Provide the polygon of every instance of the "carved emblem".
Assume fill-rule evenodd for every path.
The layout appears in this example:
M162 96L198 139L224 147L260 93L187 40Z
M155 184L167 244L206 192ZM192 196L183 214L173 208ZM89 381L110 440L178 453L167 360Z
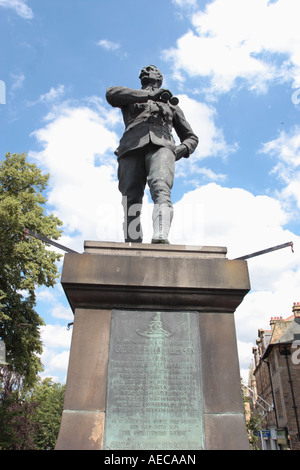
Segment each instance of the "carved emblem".
M136 329L137 334L141 336L145 336L149 338L165 338L170 336L174 333L163 329L163 327L161 317L159 312L157 312L151 320L150 322L147 330L143 332L138 329Z

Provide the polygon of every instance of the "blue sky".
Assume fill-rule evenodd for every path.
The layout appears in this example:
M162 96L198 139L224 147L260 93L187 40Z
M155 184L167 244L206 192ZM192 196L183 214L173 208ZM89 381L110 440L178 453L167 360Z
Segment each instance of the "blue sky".
M114 151L123 132L120 110L111 108L105 101L106 88L113 85L140 88L139 75L142 66L156 64L164 74L164 85L180 98L180 105L199 138L199 146L191 158L178 161L172 197L176 209L170 236L171 243L199 245L227 246L229 259L289 241L294 241L295 254L286 249L248 261L252 289L235 314L241 372L245 381L258 328L268 328L271 315L289 317L293 302L300 301L299 215L300 211L300 5L299 0L138 0L0 0L0 154L26 152L30 160L51 175L48 191L48 210L55 213L64 223L64 232L60 242L82 253L84 240L122 241L122 212L116 177L117 166ZM66 376L71 335L65 326L73 317L59 282L55 289L38 289L38 311L47 323L42 330L44 374L63 382ZM146 192L144 204L144 242L151 240L151 199Z

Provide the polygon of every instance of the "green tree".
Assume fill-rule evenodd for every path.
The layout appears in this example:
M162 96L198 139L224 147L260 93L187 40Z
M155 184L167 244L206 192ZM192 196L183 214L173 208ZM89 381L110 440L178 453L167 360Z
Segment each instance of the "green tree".
M51 379L47 378L40 383L36 384L29 397L27 403L33 411L31 417L32 440L37 450L54 450L59 431L62 415L65 390L65 386L58 383L54 383Z
M241 381L242 392L245 414L245 419L247 432L249 440L250 448L252 450L259 450L258 444L260 427L261 417L260 413L256 418L254 415L252 405L251 407L252 400L245 387Z
M250 446L251 450L259 450L258 441L259 443L259 433L261 429L260 423L262 418L260 414L256 417L255 418L252 412L249 421L248 419L247 426L247 431L248 433Z
M31 390L24 389L23 384L22 377L14 372L8 370L7 365L0 369L0 378L5 379L0 382L0 450L54 450L58 435L63 408L65 386L58 383L54 383L49 377L35 384Z
M14 372L9 370L7 366L0 367L0 445L0 450L34 450L35 446L33 438L38 429L38 424L33 422L31 418L37 405L33 400L26 401L23 391L23 382L22 377Z
M35 310L36 301L35 290L37 286L44 285L48 287L54 286L58 275L57 262L62 256L47 248L40 240L23 237L23 229L27 228L49 238L58 239L62 232L57 228L63 223L52 214L45 214L44 206L47 200L43 194L47 187L49 175L43 175L40 169L35 165L28 162L25 154L12 154L8 153L0 165L0 336L6 343L7 361L12 369L23 377L24 386L31 387L37 378L37 373L43 369L38 354L42 353L42 347L39 328L44 322Z

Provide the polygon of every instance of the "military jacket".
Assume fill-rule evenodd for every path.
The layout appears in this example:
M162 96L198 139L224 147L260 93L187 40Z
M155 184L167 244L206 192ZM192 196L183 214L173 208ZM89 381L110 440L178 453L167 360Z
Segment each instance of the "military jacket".
M198 138L193 132L182 111L178 105L175 106L161 101L154 101L148 99L149 91L145 90L137 90L124 87L112 87L107 90L106 97L108 103L114 107L118 107L121 109L125 126L125 131L120 141L119 146L115 152L118 158L135 149L142 148L150 142L156 145L170 148L175 152L176 145L172 133L173 128L174 128L180 140L187 148L188 155L192 153L198 145Z

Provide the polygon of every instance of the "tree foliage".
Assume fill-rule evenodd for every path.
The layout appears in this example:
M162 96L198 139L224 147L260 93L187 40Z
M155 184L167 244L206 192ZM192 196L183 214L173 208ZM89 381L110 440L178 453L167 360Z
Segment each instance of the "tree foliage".
M261 420L261 414L256 417L254 416L252 406L251 407L252 400L246 391L245 387L242 382L242 393L245 412L246 427L249 440L250 448L252 450L257 450L259 449L258 445L259 435Z
M63 403L65 390L65 386L58 383L54 383L51 379L46 378L39 384L35 385L27 401L28 404L32 410L31 421L33 431L32 439L37 450L54 450L57 439L60 426L63 408Z
M22 377L4 366L0 371L0 450L50 450L54 449L57 440L62 414L65 386L58 383L54 383L51 379L47 378L35 384L33 388L29 390L24 388Z
M23 383L22 377L10 370L6 366L0 369L0 450L28 450L35 449L33 438L35 431L34 427L36 426L30 418L36 405L33 401L28 402L24 399L22 391Z
M28 162L25 154L12 154L8 153L0 165L0 336L6 343L7 360L14 371L22 376L27 386L32 386L39 372L42 368L38 355L42 352L39 327L44 323L35 310L35 290L37 286L45 285L49 287L54 285L58 276L57 262L61 255L50 249L39 239L24 238L23 231L25 227L51 239L58 239L62 232L57 228L63 223L52 214L46 214L44 207L47 200L43 194L47 187L49 175L43 175L40 169L35 165Z

